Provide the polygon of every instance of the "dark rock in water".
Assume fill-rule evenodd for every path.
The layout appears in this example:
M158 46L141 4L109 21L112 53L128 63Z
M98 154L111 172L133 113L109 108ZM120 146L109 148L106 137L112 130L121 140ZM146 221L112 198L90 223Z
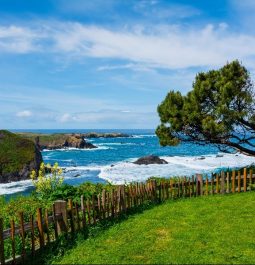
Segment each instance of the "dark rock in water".
M75 178L80 176L80 174L77 174L73 176Z
M142 165L157 164L169 164L165 160L158 157L159 156L149 155L151 156L147 156L139 158L137 161L133 162L135 164Z
M114 167L113 163L111 166L112 167Z
M217 153L216 158L221 157L223 157L223 155L218 154Z
M42 156L39 149L37 145L30 140L24 138L20 136L10 132L6 130L0 130L0 183L5 183L13 181L17 181L26 179L30 178L31 171L34 170L38 171L42 160Z
M200 157L196 159L200 160L204 160L206 158L204 157Z

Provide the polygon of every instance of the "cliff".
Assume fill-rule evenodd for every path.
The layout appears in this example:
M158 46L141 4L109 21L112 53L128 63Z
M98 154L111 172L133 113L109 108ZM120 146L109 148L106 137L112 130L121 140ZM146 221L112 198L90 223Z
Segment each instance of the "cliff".
M29 178L30 174L33 169L38 170L40 165L42 161L42 157L39 149L31 140L23 138L20 136L10 132L6 130L0 130L0 183L4 183L12 181L24 180Z
M82 148L87 149L98 148L84 139L86 138L99 138L103 137L106 138L129 137L129 135L120 133L98 133L92 132L90 133L83 133L85 134L79 133L65 134L61 133L51 134L46 134L24 133L18 133L18 135L31 140L38 146L40 150L47 149L54 149L71 148L69 147L76 148Z
M82 148L87 149L98 148L92 144L85 141L83 135L77 134L44 134L24 133L20 133L17 135L20 135L25 138L31 140L37 145L40 150L47 149L54 150L52 149L74 148Z

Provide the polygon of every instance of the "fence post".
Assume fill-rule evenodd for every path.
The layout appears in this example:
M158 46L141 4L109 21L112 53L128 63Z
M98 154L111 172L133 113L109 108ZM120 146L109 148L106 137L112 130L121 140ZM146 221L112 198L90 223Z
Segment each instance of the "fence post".
M19 213L20 223L20 231L22 246L21 255L22 261L24 264L25 254L25 236L24 221L24 216L23 212L21 212ZM39 223L38 226L39 228Z
M103 219L107 218L106 217L106 192L104 189L102 192L102 207Z
M206 176L206 195L208 195L208 176Z
M216 177L216 192L218 195L219 191L219 175L217 172Z
M125 194L126 196L125 190L125 186L123 185L121 186L122 200L122 209L125 213L126 211L126 197Z
M82 194L81 197L81 204L82 216L82 220L83 228L85 228L86 224L86 213L84 200L84 196Z
M4 249L4 245L3 230L3 220L4 219L0 218L0 262L2 265L5 264Z
M232 193L235 193L235 177L236 179L235 174L235 170L233 170L232 173Z
M44 234L43 227L42 214L42 210L43 209L39 208L37 210L37 221L38 225L39 237L40 248L44 247Z
M192 175L192 196L195 196L194 185L195 182L194 175Z
M196 196L200 196L203 195L203 179L201 174L197 174L196 177Z
M229 193L230 192L229 187L229 172L227 172L227 191L225 192Z
M11 221L11 233L12 249L12 254L13 264L17 263L16 262L16 257L15 242L15 223L13 219Z
M250 192L252 189L252 179L253 175L252 177L253 173L253 172L251 168L249 172L250 180Z
M238 193L242 192L241 191L241 174L239 169L238 174Z
M62 200L57 200L56 202L55 200L53 207L54 207L54 211L55 215L61 215L62 217L61 219L57 218L56 219L56 223L58 234L61 234L63 232L67 232L67 205L66 201Z
M86 202L87 207L88 221L89 226L91 223L91 212L90 201L88 198Z
M35 253L35 241L34 226L34 216L32 215L30 215L30 219L31 235L31 247L32 257L34 257Z
M70 219L71 233L74 233L75 231L74 220L73 205L72 199L68 199L69 213Z
M211 178L211 194L214 195L214 176L212 173Z
M50 241L49 225L49 221L48 218L49 216L48 215L48 211L49 210L45 209L45 219L44 217L45 222L45 226L47 238L47 243L51 242Z
M221 193L221 194L225 194L225 173L223 170L221 173L221 191L220 189Z
M81 228L80 221L79 210L79 206L77 202L75 205L76 220L77 225L77 229L80 230Z
M244 177L244 183L243 181L244 185L244 192L248 191L247 190L247 170L248 169L244 168L244 173L243 171Z

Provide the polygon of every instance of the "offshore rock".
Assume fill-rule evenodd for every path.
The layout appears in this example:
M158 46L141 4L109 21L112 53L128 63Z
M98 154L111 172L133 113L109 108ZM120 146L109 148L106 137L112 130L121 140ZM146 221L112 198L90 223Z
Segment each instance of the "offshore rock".
M157 164L169 164L165 160L158 157L159 156L149 155L151 156L147 156L139 158L137 161L133 162L135 164L142 165Z

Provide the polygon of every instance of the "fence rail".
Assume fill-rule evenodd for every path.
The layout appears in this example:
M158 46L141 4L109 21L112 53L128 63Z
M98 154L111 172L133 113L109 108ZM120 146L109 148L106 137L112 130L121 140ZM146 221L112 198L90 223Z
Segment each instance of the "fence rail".
M151 180L145 183L136 183L128 185L122 185L114 186L111 192L103 190L101 194L94 195L85 201L82 195L79 203L73 203L72 198L67 201L55 201L51 211L46 210L42 214L42 209L38 208L36 214L30 215L29 222L24 222L24 212L19 212L19 222L15 224L14 220L11 220L9 228L4 230L3 223L3 219L0 218L0 264L24 262L26 256L33 258L37 249L43 249L45 245L56 240L61 233L74 233L88 226L93 225L101 221L110 218L115 218L131 209L144 204L152 202L157 203L169 199L174 199L182 197L207 196L209 195L252 191L255 177L251 168L248 173L246 168L241 171L223 172L219 174L214 174L209 177L198 174L196 176L176 178L158 182L155 180ZM10 251L5 251L8 245Z

